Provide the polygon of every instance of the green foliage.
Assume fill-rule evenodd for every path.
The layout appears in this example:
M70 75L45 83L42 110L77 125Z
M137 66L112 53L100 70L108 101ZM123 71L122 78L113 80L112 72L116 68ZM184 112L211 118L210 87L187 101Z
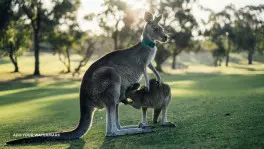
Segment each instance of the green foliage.
M264 10L264 6L262 5L258 5L260 6L246 6L242 8L241 8L235 13L236 17L236 21L235 22L237 29L237 39L236 37L238 49L239 48L248 51L248 64L252 64L253 55L256 50L260 51L262 51L257 48L261 47L263 41L261 40L261 36L263 36L258 33L262 31L261 30L260 28L262 27L264 22L262 18Z
M0 22L0 31L5 30L8 25L10 21L11 16L12 18L13 12L11 8L12 6L12 0L1 0L0 3L0 17L1 15Z
M204 35L208 37L213 42L218 46L214 51L213 53L212 53L215 58L215 65L218 66L218 62L219 60L221 65L222 57L226 56L226 66L228 66L229 60L229 54L231 51L231 49L236 49L232 47L238 46L237 41L237 40L239 36L238 34L238 30L236 26L235 21L233 21L233 18L237 12L235 6L231 4L226 6L223 10L217 13L213 12L213 10L209 10L211 13L209 17L209 20L207 24L211 25L210 29L205 31Z
M76 30L75 28L69 27L71 28L67 31L56 31L50 32L48 36L47 35L47 39L49 42L53 47L53 48L59 56L59 60L64 64L67 70L66 72L68 73L71 72L71 64L70 55L71 51L74 46L74 44L78 43L81 39L83 34L80 30Z
M264 24L262 24L262 26L257 29L256 32L256 41L257 39L256 43L257 41L256 49L258 52L259 53L263 55L264 53Z
M63 19L62 18L64 17L68 19L69 18L74 18L75 14L77 14L73 12L78 8L80 4L79 0L54 0L50 1L49 6L50 7L45 7L44 2L40 0L16 0L15 3L17 7L13 7L13 11L17 9L19 15L24 17L25 16L29 21L32 29L33 35L33 42L34 47L33 47L35 54L35 66L34 75L40 76L39 63L39 42L44 38L45 38L47 32L53 30L58 24L65 23Z
M139 19L138 14L139 14L143 11L140 9L133 9L129 7L128 6L125 1L119 0L104 0L104 3L105 9L97 14L92 14L94 13L89 14L84 18L89 21L96 19L95 18L98 20L100 28L104 31L106 36L110 37L113 39L114 47L115 50L126 48L134 44L138 41L142 31L142 27L144 22L142 19ZM131 42L131 41L135 41L136 42Z
M171 40L168 42L170 45L169 49L172 50L172 54L173 58L172 67L174 70L176 67L176 56L179 54L184 50L190 51L191 50L196 49L192 47L195 45L193 39L192 31L198 27L198 25L191 11L192 8L195 1L196 0L182 0L178 1L165 1L161 3L159 12L164 13L164 17L162 25L165 26L169 34L170 34Z
M210 40L207 39L202 41L201 40L200 44L202 48L206 51L212 51L217 48L217 45Z
M119 39L120 41L120 31L122 27L123 21L125 14L125 10L127 9L127 5L124 1L120 0L104 0L104 3L105 9L97 15L99 20L99 26L106 32L107 36L111 37L113 39L114 45L114 50L116 50L120 48Z
M23 20L19 20L15 21L11 21L7 29L1 32L0 33L0 56L9 56L9 57L15 68L15 72L18 72L18 62L17 57L22 55L24 52L24 51L28 50L31 45L31 41L30 40L31 34L28 28L28 26L24 25L24 24Z
M75 0L77 1L64 1L60 4L56 4L55 7L56 8L54 14L58 16L59 15L63 16L63 20L59 20L58 24L55 25L53 30L49 31L47 37L46 35L47 40L53 47L53 48L59 56L59 60L63 63L67 70L67 73L71 72L71 61L70 57L71 51L75 43L80 42L78 41L82 39L83 33L79 28L76 17L77 17L77 10L80 4L79 5L79 0ZM59 28L61 27L65 27L63 29Z
M73 76L77 75L76 74L80 75L81 68L85 66L89 61L92 55L96 49L103 48L99 46L104 43L104 40L101 40L100 37L92 36L94 37L89 36L86 34L84 34L81 39L77 40L78 41L74 43L73 47L77 53L78 55L82 57L80 61L79 62L78 66L74 69Z

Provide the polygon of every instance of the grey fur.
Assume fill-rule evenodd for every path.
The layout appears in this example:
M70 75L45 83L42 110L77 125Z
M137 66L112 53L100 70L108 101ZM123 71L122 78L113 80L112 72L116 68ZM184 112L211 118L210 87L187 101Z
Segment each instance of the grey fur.
M127 89L126 93L126 97L132 99L132 102L128 103L133 107L138 109L142 108L142 120L140 124L140 127L146 127L148 126L147 117L146 113L148 108L153 108L153 123L157 123L160 112L162 112L162 117L161 124L164 126L168 126L172 127L176 126L173 123L167 122L167 107L171 99L171 91L170 86L162 82L160 83L155 80L156 79L151 79L150 82L150 91L145 91L147 90L145 86L137 91L138 84L135 84Z
M7 144L15 144L31 142L41 142L47 140L57 140L74 139L79 138L84 135L91 126L93 114L96 109L106 108L107 117L106 124L106 136L116 136L129 134L148 133L152 131L149 129L143 129L136 126L121 127L118 118L118 108L119 102L125 100L125 94L126 88L139 81L144 73L148 87L148 81L146 73L146 68L152 65L151 62L155 56L156 48L150 48L140 43L139 43L130 48L112 52L104 56L92 64L86 72L83 78L80 90L80 120L77 128L69 132L57 133L60 137L38 137L28 138L7 142ZM147 22L144 28L142 36L144 40L148 40L153 42L160 41L164 42L168 39L162 28L157 21L151 21L154 17L147 12L150 22ZM160 77L155 69L151 68L156 73L158 80ZM159 30L155 32L153 28L157 29Z

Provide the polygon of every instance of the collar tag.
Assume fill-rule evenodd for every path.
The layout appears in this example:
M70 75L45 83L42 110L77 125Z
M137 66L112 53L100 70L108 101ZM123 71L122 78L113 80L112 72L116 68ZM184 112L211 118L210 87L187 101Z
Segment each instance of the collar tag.
M143 39L141 42L142 44L148 47L153 48L155 47L155 43L150 41L148 41Z

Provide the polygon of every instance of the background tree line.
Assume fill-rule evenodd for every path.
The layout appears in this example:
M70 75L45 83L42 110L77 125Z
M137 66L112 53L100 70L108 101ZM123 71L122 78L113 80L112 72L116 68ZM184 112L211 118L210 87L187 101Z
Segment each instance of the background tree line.
M34 53L35 62L33 75L40 76L39 57L40 43L45 42L49 43L65 67L65 73L72 73L71 62L71 55L74 51L82 57L77 67L74 68L73 75L79 74L81 68L86 65L96 49L101 48L106 39L110 39L113 43L113 50L119 50L131 46L139 41L144 22L138 14L142 13L143 9L132 9L125 1L119 0L104 0L104 9L98 13L92 13L85 16L86 21L97 21L103 33L100 35L95 35L88 31L82 31L79 26L77 20L77 11L80 5L80 0L54 0L50 1L38 0L2 0L0 3L0 15L3 16L0 21L0 56L8 56L15 67L14 72L19 72L19 65L18 56L22 56L24 51L32 50ZM241 8L237 8L233 5L226 6L222 11L218 12L203 7L199 8L210 13L208 20L201 23L194 16L192 11L195 4L197 4L196 0L176 0L178 1L162 0L158 1L148 0L151 12L157 14L163 14L163 18L160 23L165 29L170 38L166 44L158 44L158 51L155 59L157 70L162 71L162 65L170 56L172 59L171 68L174 69L177 67L176 61L179 54L183 51L187 52L192 51L196 52L205 49L204 45L210 43L212 48L212 54L215 59L215 66L220 66L225 57L225 65L229 66L229 53L234 52L246 51L248 54L248 64L253 64L253 54L257 52L262 54L264 50L264 22L263 16L264 5L254 6L246 6ZM207 27L201 31L201 25Z

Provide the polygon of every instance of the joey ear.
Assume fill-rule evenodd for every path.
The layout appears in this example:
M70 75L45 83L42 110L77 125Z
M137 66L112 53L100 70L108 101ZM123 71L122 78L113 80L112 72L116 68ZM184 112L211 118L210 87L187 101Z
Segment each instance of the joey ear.
M146 11L144 16L144 20L149 23L153 21L153 16L150 12Z
M155 17L154 21L158 23L161 19L162 17L162 15L158 15L160 16L155 16Z

